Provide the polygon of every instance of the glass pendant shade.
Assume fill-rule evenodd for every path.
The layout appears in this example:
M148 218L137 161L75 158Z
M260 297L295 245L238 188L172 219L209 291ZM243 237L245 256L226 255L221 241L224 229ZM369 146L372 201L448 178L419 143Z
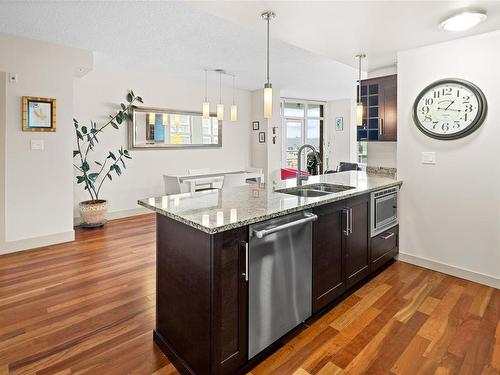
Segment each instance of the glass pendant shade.
M230 120L233 121L237 121L237 107L234 103L230 108Z
M217 120L222 121L224 120L224 105L222 103L218 103L220 104L217 104Z
M149 125L154 125L156 121L156 114L154 113L149 113Z
M267 118L271 118L272 116L273 99L272 98L273 93L272 92L272 87L270 84L266 84L265 88L264 89L264 117Z
M358 103L356 107L356 124L359 126L363 125L363 105L362 103Z
M162 125L164 126L168 126L169 124L169 115L167 114L163 114L162 117Z
M205 101L204 103L203 101L202 114L203 119L209 119L210 115L210 105L208 101Z

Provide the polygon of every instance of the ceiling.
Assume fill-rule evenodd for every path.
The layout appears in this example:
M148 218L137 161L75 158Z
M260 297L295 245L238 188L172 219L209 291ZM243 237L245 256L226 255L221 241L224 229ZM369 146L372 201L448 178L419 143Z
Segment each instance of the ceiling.
M258 30L243 27L192 7L183 2L67 1L40 1L2 1L0 7L0 32L42 40L97 52L98 62L118 63L135 70L156 72L200 81L204 79L203 68L213 69L221 68L236 75L236 87L244 89L253 90L264 87L265 79L265 25L261 23ZM272 40L271 47L271 81L274 87L280 88L282 96L318 100L328 100L353 97L355 91L356 69L326 57L320 56L285 42ZM208 76L214 83L218 82L217 74L213 73ZM230 77L225 77L225 84L229 86L233 83Z
M265 80L265 24L260 17L261 11L271 9L278 13L271 25L271 80L274 87L279 87L283 96L289 97L325 100L353 97L355 93L354 83L357 77L355 54L362 50L368 55L364 67L370 70L394 64L397 51L492 30L500 29L500 2L424 1L335 1L328 2L292 1L189 2L140 1L1 1L0 32L12 34L95 51L101 60L107 60L137 70L163 73L198 81L203 80L203 69L222 68L236 75L236 86L243 89L254 90L262 87ZM447 33L436 28L439 21L455 9L470 5L487 10L489 17L485 23L467 33ZM215 83L218 79L213 73L209 78ZM227 86L232 83L227 76Z
M365 66L369 71L395 64L397 51L409 49L472 35L500 29L500 1L428 1L245 1L241 2L221 1L214 2L200 1L191 1L190 5L199 9L228 20L242 26L257 30L262 28L263 21L259 16L262 11L273 10L277 16L272 22L271 28L273 37L292 44L317 54L331 58L348 65L357 66L355 55L363 51L367 56ZM439 23L448 16L464 8L485 10L488 15L487 21L468 31L455 33L442 30L438 28Z

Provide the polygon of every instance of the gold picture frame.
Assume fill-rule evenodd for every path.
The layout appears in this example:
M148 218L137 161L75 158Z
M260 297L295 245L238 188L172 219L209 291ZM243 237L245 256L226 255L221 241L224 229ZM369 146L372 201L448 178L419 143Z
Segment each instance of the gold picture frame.
M23 96L22 99L22 131L39 132L56 132L56 99L50 98Z

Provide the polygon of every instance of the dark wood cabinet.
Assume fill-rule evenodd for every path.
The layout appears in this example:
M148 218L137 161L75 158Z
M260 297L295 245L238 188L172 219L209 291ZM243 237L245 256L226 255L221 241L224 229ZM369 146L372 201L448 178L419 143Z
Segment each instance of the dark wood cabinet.
M313 226L313 312L317 312L337 298L348 288L360 281L369 274L369 194L340 202L318 207L313 212L319 217Z
M343 226L344 204L333 204L317 207L313 212L319 217L313 226L313 314L330 303L342 294L346 289L343 270L344 266L343 235Z
M188 373L203 374L235 374L247 361L247 291L248 285L243 276L245 265L245 245L248 239L247 226L211 235L161 215L157 213L157 302L156 306L157 320L154 336L155 341L169 357L176 367Z
M213 281L213 314L212 329L213 335L212 356L213 360L212 365L214 374L222 374L233 373L247 362L247 354L248 338L247 334L248 284L244 277L246 257L245 251L248 235L245 227L213 235L213 260L214 264Z
M155 342L181 372L188 374L240 374L260 357L248 359L248 284L244 276L246 265L246 248L248 241L248 225L211 235L157 213L157 273ZM329 204L318 206L312 210L319 218L313 223L312 248L312 307L313 315L333 304L335 300L397 254L398 242L398 226L370 239L369 229L370 205L370 193Z
M371 239L371 253L370 257L371 267L371 271L375 271L392 259L397 255L399 246L399 226L396 226L372 238Z
M346 211L345 220L349 222L343 227L348 228L348 233L345 234L344 244L345 260L345 280L347 288L352 286L368 276L370 271L369 266L369 238L369 209L370 195L365 195L351 199L346 202Z
M361 101L363 104L363 124L357 127L357 141L397 141L397 75L387 76L374 78L361 81Z

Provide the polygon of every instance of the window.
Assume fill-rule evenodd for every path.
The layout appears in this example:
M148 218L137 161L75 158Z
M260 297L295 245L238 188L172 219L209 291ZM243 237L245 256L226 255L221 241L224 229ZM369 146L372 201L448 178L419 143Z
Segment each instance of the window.
M360 141L359 143L358 141L358 163L361 164L367 164L368 154L368 142L364 141Z
M297 169L297 157L298 149L304 144L312 144L320 154L321 159L323 159L323 125L324 121L323 116L324 105L320 103L309 102L305 101L294 101L285 99L282 103L283 137L282 166L288 168ZM303 164L305 167L305 154ZM320 172L322 170L320 165Z

